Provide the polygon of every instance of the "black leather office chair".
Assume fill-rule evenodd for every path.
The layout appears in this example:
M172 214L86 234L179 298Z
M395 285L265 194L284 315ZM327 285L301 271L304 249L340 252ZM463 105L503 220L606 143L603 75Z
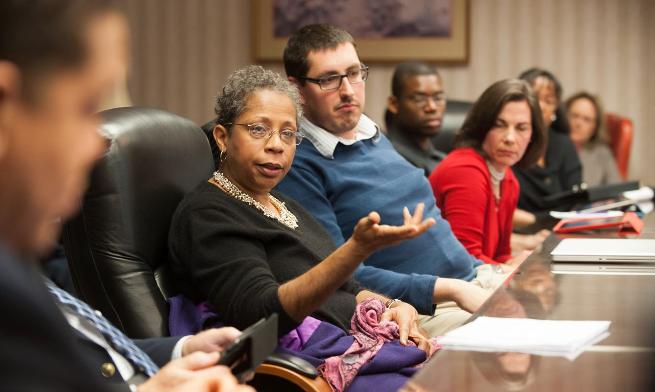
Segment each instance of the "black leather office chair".
M178 204L186 193L211 176L214 165L208 141L202 130L192 121L161 110L145 108L119 108L103 112L101 131L107 139L109 149L91 172L89 188L83 200L80 213L64 225L64 245L74 282L79 296L102 313L131 338L161 337L169 335L167 298L178 293L167 264L169 227L171 218ZM306 390L313 390L314 383L326 383L321 379L314 380L300 376L294 371L267 365L257 373L277 375L291 379Z
M108 141L108 150L92 171L89 188L84 198L80 213L64 226L64 245L77 291L82 298L98 309L111 321L133 339L168 335L168 307L165 298L176 293L168 274L167 259L168 230L173 212L184 195L212 173L213 163L205 137L193 122L164 111L142 108L119 108L104 112L101 131Z
M464 101L448 100L440 133L434 137L433 142L437 150L448 153L454 148L454 142L455 136L465 119L468 112L472 105L472 103Z

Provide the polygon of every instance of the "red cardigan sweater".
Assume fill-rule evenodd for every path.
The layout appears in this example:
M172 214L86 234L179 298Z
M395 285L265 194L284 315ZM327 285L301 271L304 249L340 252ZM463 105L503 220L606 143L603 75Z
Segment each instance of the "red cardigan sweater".
M500 200L497 204L492 192L490 174L485 159L472 148L461 148L452 152L438 165L429 178L437 203L444 217L450 224L454 233L470 254L489 264L503 263L511 258L510 238L512 231L512 216L517 206L519 191L519 184L510 167L506 169L504 178L500 186Z

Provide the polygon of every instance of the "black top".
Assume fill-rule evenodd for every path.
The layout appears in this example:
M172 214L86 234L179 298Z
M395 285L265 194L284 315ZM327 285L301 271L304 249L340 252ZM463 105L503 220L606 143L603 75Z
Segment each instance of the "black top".
M183 199L173 216L169 238L172 270L182 278L182 290L184 294L197 301L207 300L225 323L242 329L275 312L279 314L279 335L285 334L298 325L284 310L278 296L278 286L301 275L327 257L335 248L330 236L301 206L279 194L274 193L298 219L298 228L293 230L274 219L266 217L257 209L228 195L214 185L204 181ZM355 296L361 289L354 280L350 279L311 315L347 330L356 305Z
M582 182L582 167L576 150L568 135L557 132L550 128L548 136L548 143L545 158L545 168L536 165L529 169L520 169L514 165L513 170L520 184L520 194L518 207L533 213L543 213L548 210L543 199L548 196L571 190Z
M429 150L422 150L416 143L406 136L404 132L393 127L389 127L387 134L388 139L390 140L395 150L409 162L413 165L424 170L426 178L427 178L440 162L446 157L446 153L438 150L431 144L429 146Z

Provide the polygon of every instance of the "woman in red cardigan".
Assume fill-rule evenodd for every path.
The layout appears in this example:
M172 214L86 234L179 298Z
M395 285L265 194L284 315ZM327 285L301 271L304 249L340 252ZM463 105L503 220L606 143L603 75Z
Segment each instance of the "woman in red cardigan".
M537 161L545 145L544 127L538 101L529 87L523 80L509 79L495 83L486 89L471 109L456 138L456 149L443 160L429 178L439 208L452 227L453 232L472 255L489 264L507 263L511 258L510 238L512 231L512 217L518 203L519 185L511 170L511 166L529 167Z

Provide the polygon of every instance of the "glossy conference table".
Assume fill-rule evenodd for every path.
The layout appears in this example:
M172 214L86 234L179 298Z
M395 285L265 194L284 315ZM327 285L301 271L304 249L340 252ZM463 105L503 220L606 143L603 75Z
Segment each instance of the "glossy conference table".
M511 353L482 353L441 350L414 376L403 390L410 391L554 391L558 392L571 391L579 392L594 391L655 391L655 306L655 271L601 273L584 271L553 273L550 252L564 236L550 235L541 251L530 256L506 282L506 287L500 287L476 314L500 317L529 317L559 320L611 320L610 336L572 361L563 358ZM645 218L645 226L639 238L655 238L655 212ZM589 237L613 236L597 233Z

